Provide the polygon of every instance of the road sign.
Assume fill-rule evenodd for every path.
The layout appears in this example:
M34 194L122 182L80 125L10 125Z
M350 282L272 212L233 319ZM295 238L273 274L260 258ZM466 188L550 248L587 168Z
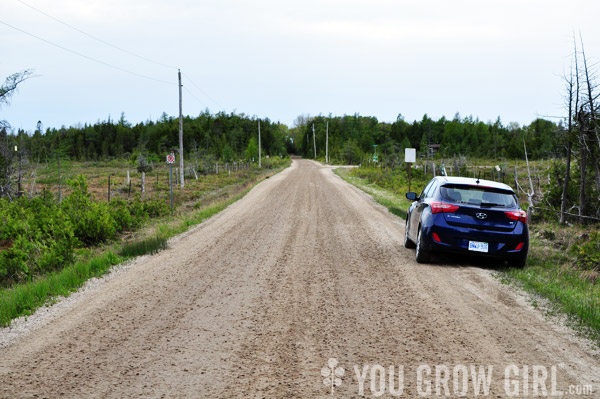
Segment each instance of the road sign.
M173 154L168 154L166 158L166 162L169 164L171 164L175 163L175 155Z
M416 161L416 149L414 148L405 148L405 162L410 163L415 163Z
M375 154L373 156L373 162L378 162L378 156L379 155Z
M408 187L410 193L411 185L411 176L412 164L416 162L416 149L414 148L405 148L405 161L408 165L407 164L408 170Z

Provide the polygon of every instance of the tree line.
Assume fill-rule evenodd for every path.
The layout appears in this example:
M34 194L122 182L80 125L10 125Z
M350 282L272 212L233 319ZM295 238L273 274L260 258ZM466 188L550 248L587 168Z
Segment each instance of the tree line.
M81 126L43 129L40 121L33 135L19 131L9 139L15 142L22 142L31 160L40 161L53 158L57 155L75 160L84 161L117 158L126 158L135 153L143 153L152 156L162 157L178 147L178 119L163 113L158 121L149 121L133 124L127 121L124 114L116 121L111 119ZM213 115L207 110L194 117L186 116L183 123L184 145L184 154L189 156L193 154L208 155L229 162L239 159L249 159L258 157L257 136L258 118L241 114L221 112ZM286 153L285 136L287 128L283 125L264 118L261 122L261 138L263 155L281 155ZM5 129L2 133L6 141L7 133Z
M556 139L564 129L563 124L541 119L537 119L530 124L522 127L515 123L503 124L499 118L494 122L485 122L469 117L462 118L457 113L452 120L442 117L436 121L425 114L421 120L409 122L400 114L394 123L379 122L375 117L355 115L340 116L302 116L296 119L296 127L290 130L290 134L295 140L295 150L303 156L311 158L315 157L314 151L316 145L316 158L324 158L328 129L329 154L332 159L347 163L359 163L362 156L371 156L376 150L381 161L393 163L403 161L405 148L416 148L422 156L428 156L429 148L435 148L436 158L448 158L461 156L503 159L523 159L523 138L528 145L530 159L542 159L564 157L566 150ZM313 125L315 134L313 141Z

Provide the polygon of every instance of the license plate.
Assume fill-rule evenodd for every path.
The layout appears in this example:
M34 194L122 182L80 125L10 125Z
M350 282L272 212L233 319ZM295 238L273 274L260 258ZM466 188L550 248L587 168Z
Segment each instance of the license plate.
M469 244L468 249L471 251L482 252L487 253L488 251L488 243L484 242L469 241Z

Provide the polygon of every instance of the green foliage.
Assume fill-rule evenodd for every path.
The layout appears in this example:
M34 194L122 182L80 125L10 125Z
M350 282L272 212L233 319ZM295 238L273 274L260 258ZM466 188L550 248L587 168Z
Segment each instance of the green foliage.
M137 171L140 173L144 172L147 173L151 172L153 169L153 165L151 161L147 160L146 156L142 154L139 154L137 158Z
M151 218L167 215L171 212L170 207L168 203L164 201L156 199L153 199L142 202L142 206L143 214Z
M138 166L142 152L147 164L164 162L164 157L173 149L179 147L178 137L179 127L178 119L163 114L158 121L150 121L133 125L125 120L124 114L118 121L108 120L81 127L71 127L63 129L49 129L44 133L23 136L23 144L33 159L47 159L48 155L59 150L64 158L89 161L98 159L123 158L128 159L132 166ZM248 145L253 137L256 150L249 156L256 159L258 151L257 141L258 119L241 114L225 113L211 114L207 110L196 117L184 117L184 155L186 159L205 157L230 162L247 158ZM261 142L263 155L271 156L285 154L288 135L287 126L261 118Z
M223 158L224 162L232 162L234 158L234 156L232 148L227 144L226 144L223 149L222 160Z
M87 180L81 175L67 182L72 191L60 204L49 195L30 199L23 197L11 202L6 199L0 199L0 284L6 285L25 280L30 280L36 276L63 268L73 262L75 248L82 245L89 246L114 239L119 232L137 229L149 218L170 214L170 210L166 202L161 200L141 201L138 195L130 202L120 199L113 199L109 204L105 202L96 202L88 192Z
M579 265L584 268L600 271L600 232L592 232L588 235L583 235L578 241L578 242L571 247L571 251L577 258Z
M520 160L523 156L523 137L525 139L531 160L561 156L564 152L564 148L556 137L559 127L552 122L540 119L535 120L531 125L521 127L513 123L503 126L500 120L486 123L469 117L465 118L456 115L452 121L443 117L436 121L424 115L422 119L411 123L405 121L401 115L392 123L379 122L376 118L356 115L305 118L301 124L289 131L295 150L306 158L313 158L314 147L312 129L314 124L317 153L317 158L325 158L326 125L329 125L329 153L333 163L340 162L355 164L361 163L361 159L371 158L374 152L373 145L377 145L377 152L381 163L388 165L397 165L403 161L405 148L416 148L421 156L426 157L428 144L440 144L436 157L447 158L462 156L477 157L512 158Z
M11 281L17 281L31 278L35 273L46 272L60 268L64 262L72 262L73 252L76 241L70 221L60 207L53 200L49 200L39 197L30 200L22 197L15 201L10 202L5 199L0 199L0 243L4 244L0 246L0 282Z
M46 278L18 284L11 288L0 291L0 326L8 326L13 318L32 314L35 310L46 303L54 297L61 296L67 296L83 285L89 278L102 275L112 266L120 262L120 258L112 252L108 252L100 256L85 262L79 262L65 267L60 271L52 273Z
M253 136L250 140L246 149L246 159L250 161L254 160L258 160L258 148L257 141Z
M576 326L583 327L600 344L600 284L583 276L577 268L568 268L563 266L569 262L565 254L559 251L550 255L537 245L536 241L532 240L526 269L512 268L502 272L503 274L513 280L518 282L521 287L549 299L556 309L569 315Z
M124 244L119 253L121 257L127 258L139 256L147 254L154 254L169 247L168 246L166 237L153 237L142 240L128 243Z
M84 244L89 245L98 243L113 238L117 231L117 224L111 216L111 211L106 203L102 203L94 202L88 192L87 182L82 174L75 178L66 182L73 190L62 203L62 208L73 227L74 235Z
M357 164L360 162L362 154L360 149L357 144L355 140L348 140L344 145L342 153L344 161L348 164Z

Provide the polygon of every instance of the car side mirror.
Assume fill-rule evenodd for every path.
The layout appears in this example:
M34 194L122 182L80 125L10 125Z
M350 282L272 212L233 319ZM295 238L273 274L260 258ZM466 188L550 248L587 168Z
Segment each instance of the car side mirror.
M414 192L410 192L406 193L406 198L413 201L416 201L418 198L417 194Z

